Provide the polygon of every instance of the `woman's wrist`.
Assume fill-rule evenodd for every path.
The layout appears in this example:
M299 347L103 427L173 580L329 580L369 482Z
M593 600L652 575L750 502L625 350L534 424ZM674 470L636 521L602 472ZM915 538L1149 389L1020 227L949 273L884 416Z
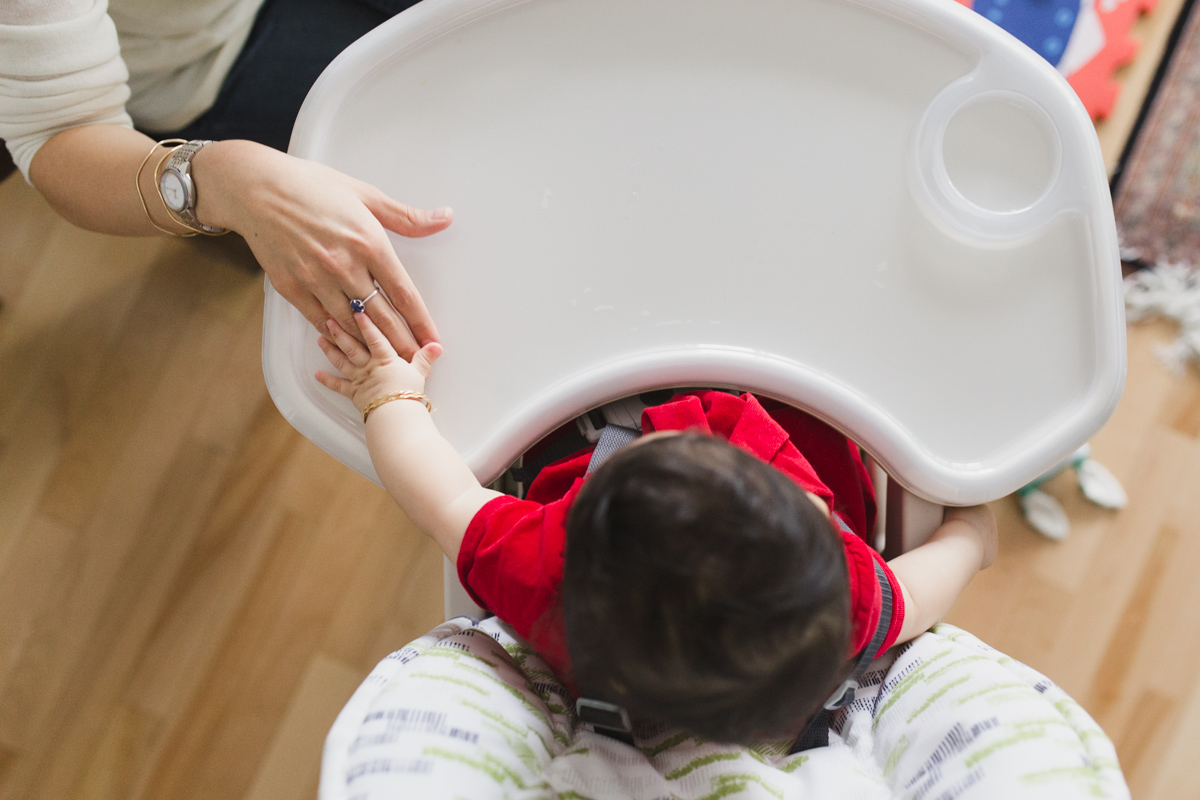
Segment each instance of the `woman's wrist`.
M192 173L196 189L196 219L208 226L238 230L242 215L240 211L240 199L247 185L243 177L252 175L260 179L259 170L254 163L257 159L257 149L271 149L247 140L225 140L215 142L200 149L192 159Z

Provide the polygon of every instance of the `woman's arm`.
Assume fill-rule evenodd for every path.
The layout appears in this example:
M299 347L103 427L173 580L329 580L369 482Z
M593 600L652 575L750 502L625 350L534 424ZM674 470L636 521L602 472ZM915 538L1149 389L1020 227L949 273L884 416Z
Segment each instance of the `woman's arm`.
M5 139L19 169L62 216L84 228L119 235L161 235L146 217L147 210L161 229L186 232L168 213L158 198L154 170L165 150L159 150L149 160L135 189L135 175L155 142L135 130L126 109L129 73L122 58L118 33L103 0L7 0L0 5L0 138ZM453 220L449 208L430 212L403 206L371 186L320 165L293 158L267 147L245 141L225 141L203 148L191 162L198 197L197 217L208 225L230 228L244 235L276 289L321 330L329 317L357 335L348 300L369 295L377 282L399 313L380 299L377 320L388 339L406 357L438 336L430 315L391 246L385 228L405 236L425 236L444 229ZM137 187L148 204L144 211Z
M202 148L193 159L192 172L197 191L197 219L209 226L231 228L244 236L277 290L322 332L327 319L337 319L343 328L360 337L348 300L369 296L376 280L395 308L383 301L372 304L380 328L399 353L409 358L421 345L437 340L437 331L421 298L392 247L386 229L412 238L430 235L446 228L454 218L449 208L427 211L400 204L374 187L319 164L298 159L254 142L230 139ZM148 219L135 190L134 175L155 142L139 132L117 125L83 125L58 133L39 148L30 166L30 180L64 218L84 228L118 235L159 235ZM153 169L167 149L160 147L143 170L139 185L155 223L170 230L187 231L169 216L159 198Z
M905 617L896 643L909 641L929 629L945 615L977 572L991 565L997 552L997 531L994 516L987 506L947 509L945 520L927 543L891 560L888 564L899 582L905 605Z
M117 125L83 125L58 133L41 146L33 158L29 172L30 181L61 216L79 227L108 234L141 236L162 235L147 219L134 188L134 175L155 141L133 129ZM159 225L181 233L188 233L187 227L173 221L159 201L152 168L158 159L157 154L144 169L139 184L149 211Z
M438 432L424 404L410 400L398 400L380 405L370 413L366 425L368 447L379 478L392 497L418 527L436 541L446 556L456 563L465 531L475 514L499 493L483 488L455 450ZM399 357L367 314L358 314L358 324L366 341L366 348L331 321L319 344L333 365L346 377L338 377L322 371L315 374L320 383L349 398L360 411L373 400L393 392L422 392L433 363L442 351L439 343L429 343L414 355L410 363Z

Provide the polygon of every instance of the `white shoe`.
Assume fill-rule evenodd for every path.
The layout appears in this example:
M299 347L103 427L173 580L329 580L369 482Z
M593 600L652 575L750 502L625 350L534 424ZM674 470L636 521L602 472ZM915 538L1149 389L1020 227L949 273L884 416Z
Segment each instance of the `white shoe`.
M1070 525L1065 510L1056 499L1038 488L1019 496L1022 513L1029 524L1037 531L1048 538L1057 541L1065 539L1070 531Z
M1120 483L1112 473L1095 460L1087 459L1074 466L1081 491L1089 501L1104 508L1115 509L1125 508L1128 501L1127 495Z

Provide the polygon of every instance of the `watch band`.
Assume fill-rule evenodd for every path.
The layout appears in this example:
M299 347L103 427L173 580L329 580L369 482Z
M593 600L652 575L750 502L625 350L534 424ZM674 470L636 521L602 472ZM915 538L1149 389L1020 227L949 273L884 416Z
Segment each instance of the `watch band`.
M192 140L176 148L167 160L162 172L172 171L180 177L186 189L186 204L181 210L175 211L164 201L164 205L172 216L183 225L196 231L211 235L220 235L228 232L227 228L207 226L200 222L194 214L197 201L197 191L190 172L192 158L206 145L215 143L215 140ZM160 178L156 185L161 197L162 192Z

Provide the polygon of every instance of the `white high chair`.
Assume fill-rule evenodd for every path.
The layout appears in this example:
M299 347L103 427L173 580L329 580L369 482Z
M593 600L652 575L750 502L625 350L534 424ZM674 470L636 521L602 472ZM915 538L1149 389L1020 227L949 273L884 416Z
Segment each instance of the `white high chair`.
M1013 491L1062 460L1098 430L1117 404L1125 376L1123 311L1116 237L1104 168L1091 122L1066 82L1045 62L995 25L947 0L424 0L343 52L314 86L297 121L289 152L325 163L417 206L453 205L457 217L449 230L423 240L392 239L441 330L446 351L428 385L437 425L486 485L542 435L591 407L650 388L701 385L743 388L804 408L852 436L896 482L886 493L891 519L916 515L927 532L940 518L940 506L987 502ZM312 372L327 365L304 318L267 286L263 371L275 403L295 428L347 465L375 481L359 416L347 401L315 383ZM447 563L447 616L472 609Z

